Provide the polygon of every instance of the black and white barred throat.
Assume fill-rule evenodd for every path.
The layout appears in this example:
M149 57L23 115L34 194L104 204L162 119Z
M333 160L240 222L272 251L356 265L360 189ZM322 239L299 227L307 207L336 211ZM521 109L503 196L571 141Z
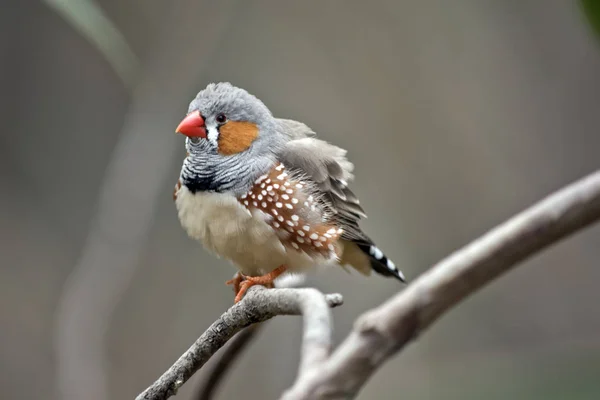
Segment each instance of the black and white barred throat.
M208 152L195 152L189 154L185 159L182 167L180 176L182 184L188 188L192 193L201 192L215 192L219 193L230 192L237 194L246 192L252 185L255 179L259 176L272 168L273 162L271 159L265 157L261 158L254 158L249 155L243 154L238 154L234 156L225 156Z

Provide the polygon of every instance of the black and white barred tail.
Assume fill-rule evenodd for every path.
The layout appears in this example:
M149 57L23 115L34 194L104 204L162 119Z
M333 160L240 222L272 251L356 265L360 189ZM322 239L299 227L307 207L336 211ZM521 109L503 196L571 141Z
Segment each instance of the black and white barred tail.
M401 281L406 282L404 275L386 255L373 243L356 243L360 250L368 256L373 270L382 275L391 277L392 276Z

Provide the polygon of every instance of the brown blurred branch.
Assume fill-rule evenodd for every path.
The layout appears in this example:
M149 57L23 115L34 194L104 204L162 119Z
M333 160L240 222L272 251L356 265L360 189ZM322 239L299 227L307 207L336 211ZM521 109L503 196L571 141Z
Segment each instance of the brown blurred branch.
M309 368L316 363L322 362L328 356L331 346L331 338L332 330L331 317L329 308L337 306L342 304L342 297L338 294L324 295L317 290L308 288L294 289L285 288L265 290L261 287L252 287L242 301L229 309L203 333L200 337L158 380L137 397L138 400L147 399L165 399L175 395L178 389L200 368L207 362L209 358L235 334L245 327L255 323L263 322L277 315L295 315L302 314L304 318L303 350L301 368Z
M250 324L263 321L276 315L301 313L305 316L302 358L296 383L282 397L287 400L295 399L346 399L355 397L367 380L384 362L427 328L440 316L462 300L530 256L600 219L600 170L564 188L507 221L440 262L408 286L406 290L358 318L353 331L330 356L331 334L330 315L323 296L315 289L290 289L252 290L244 300L224 313L164 375L142 394L137 399L164 399L174 394L178 388L239 330ZM341 298L330 298L330 307L341 303Z
M218 49L238 0L216 2L191 0L173 2L168 11L153 28L157 33L157 39L152 41L152 50L135 77L136 82L120 136L115 146L102 181L98 183L97 206L79 259L67 280L57 306L55 343L56 349L58 389L63 399L103 400L110 398L105 347L107 327L114 309L126 292L139 264L139 258L153 223L157 202L171 193L165 190L169 181L169 165L177 154L176 150L181 144L172 136L172 125L185 109L191 88L209 62L198 64L198 54L202 53L208 61L213 50ZM203 40L200 44L195 37L198 15L212 15L202 26ZM72 12L84 13L78 17L99 20L90 13L90 8L76 2L68 2L80 4ZM97 40L112 41L115 36L103 37L106 27L96 26ZM127 75L136 69L127 64ZM193 46L196 52L184 51Z
M530 256L600 219L600 170L557 192L507 221L440 262L416 280L405 290L378 307L367 312L357 319L353 331L326 361L304 375L300 374L294 386L284 394L283 399L347 399L355 397L371 375L391 356L420 334L440 316L462 300Z

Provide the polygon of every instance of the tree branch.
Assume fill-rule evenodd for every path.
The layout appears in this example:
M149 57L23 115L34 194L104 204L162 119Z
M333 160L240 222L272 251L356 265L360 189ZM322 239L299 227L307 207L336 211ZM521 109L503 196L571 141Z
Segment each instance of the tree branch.
M378 307L367 312L357 319L353 331L326 361L315 367L318 373L300 375L294 386L284 394L283 399L347 399L355 397L370 376L390 357L415 338L440 316L469 295L532 255L600 219L600 170L559 191L519 214L440 262L417 279L402 292Z
M176 394L177 390L200 368L207 362L210 357L234 335L243 328L252 324L265 321L277 315L295 315L302 314L304 318L304 328L302 366L307 368L317 362L321 362L329 353L331 342L332 327L329 307L334 307L342 304L342 298L340 294L324 295L317 290L308 288L296 289L273 289L265 290L261 287L252 287L242 301L229 309L202 334L196 341L159 379L136 398L137 400L148 399L165 399Z
M341 295L324 296L315 289L270 289L252 288L243 300L223 314L161 378L140 395L137 399L164 399L174 395L178 388L239 330L248 325L266 320L280 314L304 314L304 331L301 362L296 383L281 397L286 400L321 399L353 399L368 379L384 362L427 328L440 316L469 295L532 255L600 219L600 170L585 178L559 191L512 218L443 260L418 278L402 292L381 305L358 318L351 333L331 355L331 316L328 308L341 304Z
M220 351L220 357L209 370L205 372L205 376L192 398L199 400L208 400L212 399L217 388L232 365L265 325L263 322L258 324L254 324L242 330L237 334L228 342L227 346ZM276 280L275 287L280 288L297 288L304 284L306 279L305 275L285 275Z
M222 351L220 357L209 371L196 392L197 393L193 398L197 400L208 400L212 399L217 388L229 368L236 360L249 343L255 338L257 334L263 327L263 323L254 324L242 330L231 339L227 345Z

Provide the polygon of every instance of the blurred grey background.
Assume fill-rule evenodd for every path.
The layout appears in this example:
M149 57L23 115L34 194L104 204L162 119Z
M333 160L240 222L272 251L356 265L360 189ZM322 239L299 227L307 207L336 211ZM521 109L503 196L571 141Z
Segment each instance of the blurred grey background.
M40 1L2 0L0 47L1 175L3 191L0 201L0 391L5 399L131 399L160 375L234 299L224 283L235 271L228 263L209 255L180 229L171 196L184 154L183 138L173 133L193 96L210 81L229 81L259 96L278 116L303 120L325 139L346 148L357 169L354 187L369 215L363 227L412 279L431 264L542 197L599 167L600 139L600 49L575 2L549 0L371 1L264 1L50 0ZM361 394L361 399L600 399L599 227L594 227L537 256L461 304L375 375ZM292 383L298 365L301 318L283 317L274 319L229 374L218 398L273 399ZM397 282L376 276L368 279L333 269L310 277L310 285L345 294L345 305L334 312L336 341L342 340L359 314L403 289ZM179 392L177 399L190 399L201 377L200 372Z

